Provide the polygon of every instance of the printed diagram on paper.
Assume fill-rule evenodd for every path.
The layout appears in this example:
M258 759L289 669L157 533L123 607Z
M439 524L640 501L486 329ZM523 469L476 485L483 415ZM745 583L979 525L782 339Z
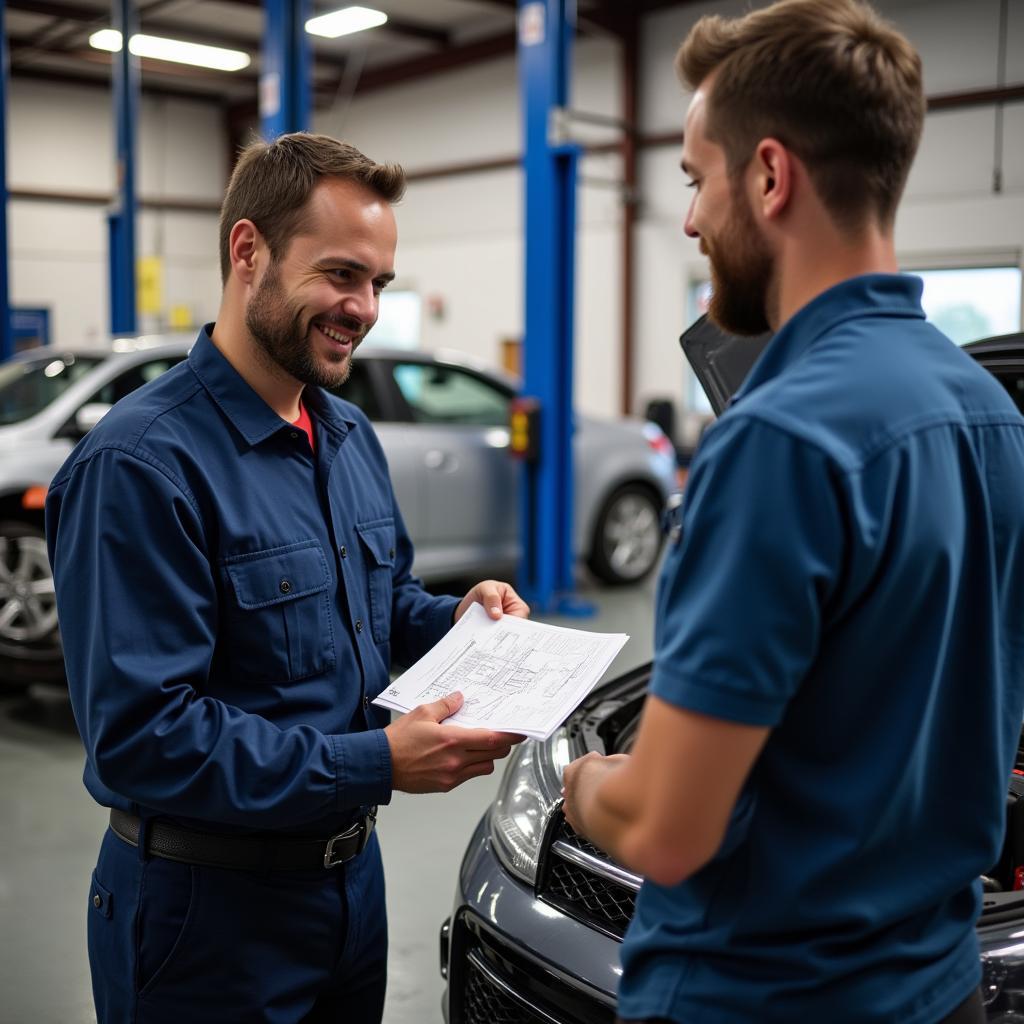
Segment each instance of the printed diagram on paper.
M549 736L602 676L628 638L623 634L601 634L545 625L507 616L497 621L491 620L476 604L432 651L396 681L373 702L399 711L432 702L458 689L466 700L461 711L447 721L461 725L511 731L537 737Z

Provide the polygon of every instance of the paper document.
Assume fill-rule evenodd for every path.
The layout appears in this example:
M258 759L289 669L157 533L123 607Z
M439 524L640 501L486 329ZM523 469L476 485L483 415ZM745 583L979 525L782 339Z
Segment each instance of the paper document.
M375 705L404 712L458 690L465 696L464 706L446 721L461 726L517 733L541 740L551 735L597 683L628 639L627 634L602 634L549 625L508 615L493 621L479 604L475 602L441 641L373 701Z

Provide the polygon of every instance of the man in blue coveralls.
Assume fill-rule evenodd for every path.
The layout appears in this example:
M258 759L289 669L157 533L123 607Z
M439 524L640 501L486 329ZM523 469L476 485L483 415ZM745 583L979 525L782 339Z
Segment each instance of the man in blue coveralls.
M686 119L682 163L694 192L684 226L711 260L714 320L734 334L776 333L728 409L708 432L690 472L679 540L667 556L657 601L655 658L650 693L631 755L582 758L565 772L566 810L571 824L646 878L622 949L621 1018L694 1024L826 1024L981 1022L980 963L974 927L980 906L980 878L999 858L1006 793L1024 708L1024 422L1000 384L924 320L919 279L898 275L893 238L894 215L919 139L924 113L920 58L904 38L856 0L787 0L737 19L701 18L680 49L676 68L694 93Z
M250 146L238 160L221 211L221 259L225 291L216 323L204 328L186 361L118 404L75 450L50 487L46 512L71 699L87 754L85 785L112 812L90 888L87 930L95 1000L100 1022L380 1022L384 998L387 936L381 859L373 827L376 805L389 802L393 790L434 793L491 771L517 737L441 724L461 705L457 693L395 720L369 703L388 683L391 658L408 665L433 646L475 600L495 616L528 612L509 585L487 580L459 599L429 596L409 573L414 553L394 498L382 449L362 411L324 392L345 382L354 351L377 318L380 292L394 276L396 229L392 207L404 190L401 168L375 164L351 146L323 136L297 134Z

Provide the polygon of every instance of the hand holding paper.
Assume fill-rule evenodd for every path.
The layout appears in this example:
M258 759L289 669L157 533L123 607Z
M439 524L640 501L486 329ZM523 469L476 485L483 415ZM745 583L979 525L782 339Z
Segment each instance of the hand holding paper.
M463 694L463 705L445 723L472 728L520 734L541 740L550 736L600 679L629 637L624 634L599 634L543 624L508 615L493 621L479 604L473 603L445 638L373 701L378 706L404 712L438 700L457 690Z

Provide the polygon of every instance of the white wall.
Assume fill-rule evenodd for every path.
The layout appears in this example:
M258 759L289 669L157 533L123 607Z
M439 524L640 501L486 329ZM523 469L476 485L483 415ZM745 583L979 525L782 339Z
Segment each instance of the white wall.
M423 318L423 347L459 349L496 364L502 339L522 334L522 177L516 167L412 183L399 211L398 285L442 300L442 318ZM1024 245L1024 103L1005 107L1002 194L992 194L995 110L986 107L931 114L897 225L897 245L903 259L975 259L979 254L1006 253L1019 261ZM313 128L347 138L376 159L400 161L411 171L518 154L522 144L515 60L510 56L369 94L346 109L319 111ZM640 161L641 207L637 233L635 409L655 394L684 400L688 382L676 341L686 317L687 284L706 275L706 262L681 231L687 194L674 145L643 149ZM60 341L106 332L106 245L102 208L17 201L11 204L13 298L17 303L53 306ZM12 186L109 191L114 175L107 94L13 80L10 102L9 180ZM620 382L620 202L616 191L584 181L579 193L575 400L584 412L617 414ZM994 86L999 0L878 0L882 11L908 33L924 56L927 91L931 94ZM225 180L225 142L217 108L199 103L144 101L140 193L219 201ZM167 302L191 305L198 320L213 314L219 293L214 214L142 213L139 254L164 252ZM644 133L680 132L687 102L671 68L675 49L702 13L742 14L749 0L711 0L649 15L642 24L640 93ZM580 109L618 115L620 102L618 48L607 38L587 38L576 45L572 103ZM1007 83L1024 82L1024 2L1010 4ZM617 179L622 171L615 155L586 158L583 178ZM609 133L589 128L583 137L600 142Z
M11 304L50 308L52 340L63 345L105 339L109 329L106 207L94 203L13 199L8 206ZM78 88L15 78L10 82L8 116L8 188L77 193L111 193L116 178L110 94L98 89ZM226 177L226 144L219 110L208 103L145 96L141 105L136 189L139 197L219 202ZM216 213L142 210L137 225L137 256L161 256L164 262L164 307L186 306L197 324L214 316L219 298ZM159 317L143 317L141 330L157 330L163 326Z
M399 236L396 285L442 299L445 312L441 320L423 319L423 347L430 350L452 347L498 365L501 340L523 336L522 176L518 168L412 183L398 212ZM516 61L510 56L356 99L343 116L333 110L319 112L313 127L348 139L374 159L399 161L411 171L516 155L522 148ZM576 348L576 401L583 411L605 413L617 407L620 318L618 225L620 213L616 192L602 187L583 185L578 198L577 337L587 341ZM617 115L620 101L616 46L607 39L584 39L575 49L573 95L578 109ZM598 155L582 161L581 176L614 180L622 176L618 155ZM589 128L586 137L600 142L613 138L609 132Z

